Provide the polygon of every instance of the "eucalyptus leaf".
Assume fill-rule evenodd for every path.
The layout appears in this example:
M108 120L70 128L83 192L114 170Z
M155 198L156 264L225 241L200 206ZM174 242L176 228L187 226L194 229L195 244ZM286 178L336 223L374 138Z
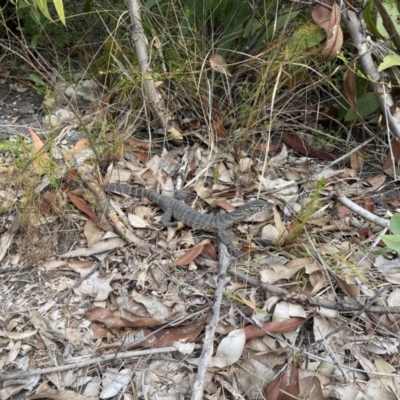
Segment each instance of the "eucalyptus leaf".
M357 98L357 112L361 117L365 117L370 115L378 110L380 106L378 100L373 92L369 92ZM350 108L347 113L345 117L345 121L355 121L358 117L354 110Z
M380 72L388 68L395 66L399 66L400 64L400 55L399 55L392 53L385 56L381 64L379 65L378 70Z
M400 235L382 235L381 238L386 245L390 248L396 251L400 252Z
M390 229L392 234L395 235L400 235L400 213L396 213L398 214L394 214L390 220Z

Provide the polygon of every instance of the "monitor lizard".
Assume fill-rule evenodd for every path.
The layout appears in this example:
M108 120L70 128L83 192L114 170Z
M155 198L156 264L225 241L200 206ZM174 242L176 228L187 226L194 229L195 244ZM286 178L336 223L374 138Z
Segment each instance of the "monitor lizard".
M179 195L171 197L160 194L150 190L128 185L109 184L107 185L101 185L101 188L108 192L113 192L139 198L146 197L152 202L158 205L164 212L161 222L164 227L176 226L179 221L190 227L212 232L216 232L219 239L222 243L226 245L229 251L238 257L241 253L233 244L226 234L226 229L232 225L242 221L255 214L266 210L272 208L274 204L270 202L262 200L253 200L229 213L224 214L218 213L215 215L209 215L201 213L193 209L180 200L183 196Z

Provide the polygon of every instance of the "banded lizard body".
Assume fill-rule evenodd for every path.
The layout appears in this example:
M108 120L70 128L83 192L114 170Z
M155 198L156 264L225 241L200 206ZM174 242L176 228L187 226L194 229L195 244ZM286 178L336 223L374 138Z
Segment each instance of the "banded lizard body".
M229 213L225 214L219 213L215 215L209 215L200 213L176 198L162 195L150 190L128 185L109 184L100 186L107 192L114 192L134 197L146 197L152 202L158 205L164 212L161 222L164 227L176 226L179 221L190 227L212 232L216 232L220 241L226 245L229 251L235 255L241 255L240 251L236 248L226 234L225 230L232 225L242 221L255 214L264 211L273 207L273 203L262 200L253 200Z

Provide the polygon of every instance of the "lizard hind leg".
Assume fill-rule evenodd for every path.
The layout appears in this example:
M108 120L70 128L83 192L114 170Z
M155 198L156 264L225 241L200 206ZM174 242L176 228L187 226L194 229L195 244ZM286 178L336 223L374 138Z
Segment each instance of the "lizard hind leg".
M176 221L172 221L172 209L168 208L170 209L165 210L165 211L162 217L161 222L164 227L170 227L177 226L178 222Z

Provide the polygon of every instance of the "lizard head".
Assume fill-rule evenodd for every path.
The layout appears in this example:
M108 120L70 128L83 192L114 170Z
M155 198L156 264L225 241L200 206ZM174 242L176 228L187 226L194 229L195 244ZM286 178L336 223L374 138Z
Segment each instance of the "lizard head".
M264 200L256 199L258 200L253 200L249 202L240 208L245 208L250 215L267 210L273 207L275 205L272 203Z
M272 208L274 204L270 202L258 199L259 200L253 200L238 208L232 212L228 214L230 221L240 222L255 214Z

